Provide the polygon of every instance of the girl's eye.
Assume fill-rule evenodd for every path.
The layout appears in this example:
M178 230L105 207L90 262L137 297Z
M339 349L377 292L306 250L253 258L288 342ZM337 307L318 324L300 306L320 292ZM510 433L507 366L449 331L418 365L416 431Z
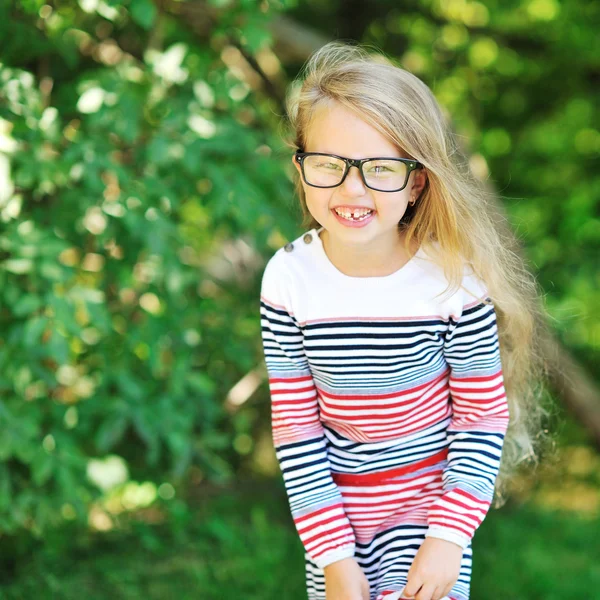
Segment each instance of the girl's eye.
M340 166L337 164L329 162L321 162L316 164L316 168L326 169L335 170L339 170Z
M369 171L371 173L380 174L378 173L388 172L392 170L385 166L381 165L377 165L370 168Z

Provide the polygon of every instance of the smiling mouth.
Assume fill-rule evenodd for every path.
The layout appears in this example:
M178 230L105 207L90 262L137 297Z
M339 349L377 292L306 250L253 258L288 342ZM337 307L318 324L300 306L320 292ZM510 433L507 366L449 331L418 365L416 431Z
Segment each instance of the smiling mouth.
M373 214L374 210L370 209L353 209L355 210L333 208L333 210L340 216L346 219L354 221L360 221L364 220Z

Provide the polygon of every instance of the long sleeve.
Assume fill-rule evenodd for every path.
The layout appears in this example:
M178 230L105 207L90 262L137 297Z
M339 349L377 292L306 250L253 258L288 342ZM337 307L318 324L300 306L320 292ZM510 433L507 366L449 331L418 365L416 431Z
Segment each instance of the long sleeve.
M466 302L458 319L451 319L444 349L445 358L450 368L449 384L453 413L447 433L449 443L448 462L443 474L444 493L430 508L428 515L428 530L425 536L445 539L466 548L489 510L499 469L504 439L508 425L509 415L503 379L495 309L482 283L471 280L480 291L475 299L471 296Z
M276 254L268 264L262 279L260 308L263 346L271 396L272 430L275 451L281 469L293 519L302 542L309 556L321 568L341 559L354 556L355 536L344 509L341 495L331 476L325 437L320 419L316 389L303 348L303 336L290 307L290 286L286 285L287 275Z

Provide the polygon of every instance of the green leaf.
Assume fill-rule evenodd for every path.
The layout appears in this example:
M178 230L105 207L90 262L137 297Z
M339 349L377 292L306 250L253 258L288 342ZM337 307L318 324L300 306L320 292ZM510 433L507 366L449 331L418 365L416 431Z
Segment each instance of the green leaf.
M0 461L4 461L9 458L13 454L12 436L6 427L2 427L0 431Z
M19 300L14 307L13 310L14 315L19 317L30 314L34 312L39 309L42 304L39 297L32 294L24 294Z
M128 420L125 415L118 415L116 416L111 416L104 421L99 428L95 438L96 446L99 452L104 453L109 450L122 439L128 425Z
M23 258L18 258L14 259L9 259L5 260L2 264L5 270L17 274L22 274L30 272L33 268L33 262L31 259Z
M132 423L136 432L148 447L147 458L149 464L154 465L160 456L160 447L158 435L155 428L154 429L143 411L139 410L133 413ZM149 411L150 418L153 414Z
M64 279L65 270L55 263L48 261L42 261L40 268L40 274L45 278L49 280L56 281L60 281Z
M157 12L156 7L151 0L132 0L130 6L130 11L132 19L143 28L147 30L151 29L152 26L156 17Z
M31 348L35 346L39 343L41 336L44 331L49 320L47 317L34 317L27 322L24 329L24 335L23 337L24 347ZM53 336L59 334L53 333Z
M51 337L47 344L47 348L54 360L59 364L65 364L68 362L69 354L69 344L67 339L60 333L56 329L52 333Z
M40 486L50 479L54 470L54 457L46 452L42 447L38 451L30 464L33 482L37 485Z
M12 487L10 472L6 465L0 465L0 510L4 509L9 507L12 497Z

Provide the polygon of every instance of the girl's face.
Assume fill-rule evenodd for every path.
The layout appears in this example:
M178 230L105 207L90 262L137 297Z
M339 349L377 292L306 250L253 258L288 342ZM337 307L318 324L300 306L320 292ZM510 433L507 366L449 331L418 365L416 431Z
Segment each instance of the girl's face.
M331 237L341 242L362 245L371 242L397 241L398 237L398 223L405 213L409 200L418 196L426 181L423 169L411 172L407 185L399 192L382 192L373 190L365 186L357 168L351 167L344 182L336 188L317 188L308 185L302 180L308 211L328 232ZM409 158L401 153L396 146L375 129L353 113L337 104L327 107L322 107L316 111L308 132L305 151L327 153L355 159L374 157ZM354 209L359 207L374 210L373 216L366 219L363 226L357 227L347 223L335 213L334 209ZM301 168L293 156L293 163L301 175Z

